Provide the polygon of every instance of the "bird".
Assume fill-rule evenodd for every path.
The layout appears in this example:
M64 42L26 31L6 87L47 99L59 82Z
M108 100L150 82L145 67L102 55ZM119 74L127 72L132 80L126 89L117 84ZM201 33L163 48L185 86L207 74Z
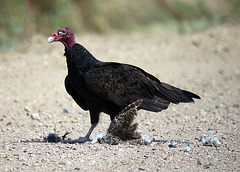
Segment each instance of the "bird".
M160 81L159 79L149 73L138 67L133 65L115 62L105 62L97 59L82 45L76 42L73 31L68 27L64 27L51 35L48 39L48 43L61 42L64 46L68 73L65 79L65 87L67 92L82 109L89 112L91 125L85 137L79 137L84 142L89 141L92 132L99 122L99 116L101 112L108 114L112 120L126 107L130 104L138 100L142 100L141 104L137 109L137 111L141 109L154 112L159 112L168 108L170 103L177 104L183 102L185 103L194 102L194 99L201 99L197 94L181 89Z

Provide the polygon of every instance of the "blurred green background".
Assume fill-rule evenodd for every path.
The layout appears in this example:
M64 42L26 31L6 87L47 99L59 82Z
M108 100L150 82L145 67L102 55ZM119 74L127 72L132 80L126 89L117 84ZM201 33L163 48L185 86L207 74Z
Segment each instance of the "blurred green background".
M203 29L217 23L225 22L233 18L238 18L240 13L240 0L136 0L57 0L53 1L45 0L0 0L0 50L5 52L11 49L22 40L31 38L35 34L42 34L48 36L62 27L68 26L73 29L76 33L89 32L105 33L120 32L164 32L183 33L196 30Z

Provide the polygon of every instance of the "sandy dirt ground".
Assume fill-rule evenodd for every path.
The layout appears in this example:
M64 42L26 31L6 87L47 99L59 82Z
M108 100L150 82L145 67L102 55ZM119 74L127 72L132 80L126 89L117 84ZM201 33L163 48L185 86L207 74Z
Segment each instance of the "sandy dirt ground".
M104 61L114 61L133 64L156 76L162 81L196 93L201 96L202 100L196 100L195 104L186 104L172 105L166 110L158 114L140 110L136 119L139 124L139 129L144 135L159 141L157 144L147 145L134 145L127 143L122 143L118 145L113 145L94 143L74 144L54 143L42 142L51 131L61 135L68 131L72 131L68 137L75 138L85 135L90 126L89 114L78 107L72 99L66 92L64 86L64 79L67 73L63 45L59 43L47 44L47 37L37 35L30 40L23 42L15 51L1 55L0 70L0 171L206 171L240 171L240 165L240 34L240 25L223 24L206 30L182 35L152 34L106 35L89 34L85 35L77 35L77 41L86 47L97 58ZM92 134L92 139L102 132L105 133L110 123L109 115L101 114L100 122ZM199 140L200 136L210 137L215 135L218 137L221 143L220 147L203 146ZM176 148L170 148L167 141L175 140L178 144ZM179 149L190 145L190 151L184 152Z

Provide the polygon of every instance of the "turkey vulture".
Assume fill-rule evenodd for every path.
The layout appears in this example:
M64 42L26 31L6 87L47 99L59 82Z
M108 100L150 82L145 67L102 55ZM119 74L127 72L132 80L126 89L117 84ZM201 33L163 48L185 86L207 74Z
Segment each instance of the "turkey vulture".
M111 121L127 106L133 102L142 99L142 102L138 109L142 109L150 111L157 112L167 109L170 103L177 104L181 102L194 102L193 98L200 99L199 96L191 92L180 89L165 83L161 82L157 78L138 67L132 65L113 62L103 62L98 60L85 48L81 44L76 43L74 34L70 28L66 27L57 31L48 38L48 42L50 43L59 41L63 43L65 47L65 53L68 70L68 74L65 79L65 86L68 93L83 110L90 110L91 127L83 140L88 140L93 130L96 126L98 124L100 111L110 115Z

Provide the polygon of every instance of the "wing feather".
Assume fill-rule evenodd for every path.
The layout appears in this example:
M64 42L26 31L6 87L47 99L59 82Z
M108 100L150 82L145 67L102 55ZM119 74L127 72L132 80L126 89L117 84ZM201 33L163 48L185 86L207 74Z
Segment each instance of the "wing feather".
M150 99L154 96L151 91L150 87L151 83L148 77L147 77L140 71L135 67L130 65L117 63L107 63L104 65L102 64L98 67L88 71L84 76L84 80L85 84L89 90L100 96L106 100L111 101L118 105L122 106L126 106L131 103L137 100L142 99Z
M160 111L165 109L169 106L170 102L177 104L181 102L194 102L193 98L201 98L195 94L175 87L165 83L161 83L157 78L146 72L140 68L130 65L126 64L114 63L100 63L96 68L92 69L85 73L84 77L84 81L86 86L90 91L104 99L112 102L120 106L124 107L140 99L143 99L142 103L139 108L152 111Z

